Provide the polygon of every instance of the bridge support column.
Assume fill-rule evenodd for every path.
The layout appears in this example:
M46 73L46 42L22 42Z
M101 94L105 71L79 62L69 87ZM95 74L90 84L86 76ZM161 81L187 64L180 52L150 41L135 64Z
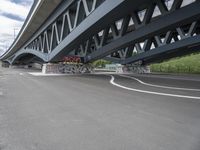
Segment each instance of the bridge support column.
M77 74L92 73L93 71L93 67L89 64L62 64L64 63L57 64L50 63L46 64L43 64L42 71L42 73L46 74L49 73L56 73L71 74Z

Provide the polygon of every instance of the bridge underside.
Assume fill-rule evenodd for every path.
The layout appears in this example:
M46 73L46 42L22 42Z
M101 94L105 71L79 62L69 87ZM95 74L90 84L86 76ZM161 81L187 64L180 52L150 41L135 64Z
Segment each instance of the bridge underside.
M83 63L88 63L100 59L104 59L123 64L128 64L141 61L145 64L162 61L174 57L196 52L200 49L200 0L145 0L114 0L79 0L75 1L63 1L55 11L44 24L46 25L39 29L27 43L17 52L12 56L5 59L12 64L14 63L33 62L57 62L62 61L64 57L70 55L83 57L84 59Z
M16 59L15 57L15 61L12 63L15 65L25 65L33 63L37 63L41 64L46 63L40 58L39 58L36 56L32 54L21 54L23 55L19 55Z

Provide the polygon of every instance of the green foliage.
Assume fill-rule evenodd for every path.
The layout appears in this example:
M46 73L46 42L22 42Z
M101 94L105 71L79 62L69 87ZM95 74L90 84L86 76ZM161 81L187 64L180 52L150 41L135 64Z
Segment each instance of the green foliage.
M191 54L191 55L178 58L175 58L165 62L157 64L152 64L150 67L152 72L158 72L175 73L189 73L200 74L200 54Z
M95 61L92 63L95 68L104 68L106 64L111 64L111 62L109 61L104 60L100 59L100 60Z

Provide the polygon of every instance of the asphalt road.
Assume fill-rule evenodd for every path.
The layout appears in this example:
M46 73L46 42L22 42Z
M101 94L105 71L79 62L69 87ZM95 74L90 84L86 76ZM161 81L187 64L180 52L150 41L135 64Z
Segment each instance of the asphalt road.
M133 75L123 76L113 75L111 80L111 75L98 75L54 76L43 77L30 75L24 70L15 69L15 70L0 68L0 150L200 150L200 77L196 76L144 75Z

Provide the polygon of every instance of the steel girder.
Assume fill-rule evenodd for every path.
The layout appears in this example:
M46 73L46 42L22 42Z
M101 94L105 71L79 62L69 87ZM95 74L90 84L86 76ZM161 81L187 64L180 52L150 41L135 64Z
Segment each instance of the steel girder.
M134 0L136 1L128 0L72 0L67 3L69 5L61 5L44 24L22 49L8 59L12 63L24 54L32 54L40 58L45 62L54 61L60 61L65 55L76 55L85 57L85 63L106 57L106 59L116 62L124 64L135 62L139 60L144 60L153 61L160 58L161 55L172 56L172 52L176 52L173 56L180 55L183 53L190 53L190 51L179 52L182 48L187 49L192 49L192 46L198 47L200 42L199 34L200 6L200 1L196 0L184 7L184 0L171 0L171 5L167 6L167 1L163 0ZM133 5L137 2L137 6Z
M182 0L174 0L172 5L170 9L167 8L165 2L161 1L153 1L146 7L144 17L141 21L138 14L142 11L132 12L120 20L121 26L117 30L117 22L115 22L102 31L103 33L101 37L98 36L99 32L93 36L95 50L86 56L86 62L90 62L100 58L106 57L106 59L115 62L123 64L133 63L142 60L149 62L158 61L159 59L168 58L180 55L197 51L196 47L199 47L200 51L200 39L199 35L200 31L200 1L195 1L191 4L182 8L181 6L183 2ZM153 17L156 6L160 11L160 15L155 18ZM130 18L133 24L131 30L130 22ZM102 42L99 44L99 39ZM168 55L164 57L162 55ZM194 51L192 49L194 46Z
M64 51L65 55L67 55L73 49L71 48L84 38L86 33L92 33L87 30L91 30L95 23L98 23L103 20L101 19L105 16L111 11L123 2L123 0L117 0L113 2L112 0L72 0L70 1L63 1L63 3L68 3L67 8L63 9L63 5L60 5L60 8L58 8L56 14L61 13L60 15L51 14L55 17L50 17L50 20L47 21L48 23L34 35L34 40L33 38L20 50L19 54L17 52L16 55L18 55L24 53L28 53L32 51L31 53L35 53L35 51L41 53L37 56L42 58L43 60L48 62L54 60L59 61L63 54L59 55ZM56 58L58 54L60 58ZM11 62L15 62L12 58ZM63 12L60 11L62 8ZM17 57L19 56L16 56L13 58Z

